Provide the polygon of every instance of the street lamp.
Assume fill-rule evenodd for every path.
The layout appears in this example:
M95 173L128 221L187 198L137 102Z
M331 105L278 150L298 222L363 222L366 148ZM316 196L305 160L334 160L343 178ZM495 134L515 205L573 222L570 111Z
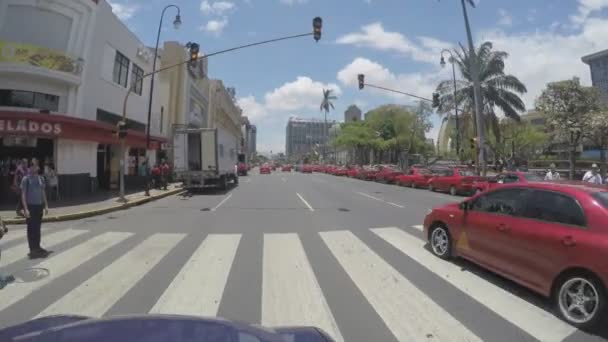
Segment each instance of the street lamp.
M313 32L309 32L295 35L281 37L257 42L238 46L222 50L201 56L197 56L197 59L206 59L213 56L222 54L233 51L255 46L286 40L314 35L316 41L320 40L322 19L318 17L313 21ZM127 118L126 112L128 100L130 95L133 91L134 87L129 87L123 101L123 106L122 119L117 126L122 129L123 133L119 137L121 142L120 146L120 168L119 172L120 182L120 193L119 202L126 202L124 184L124 172L126 141L127 132L125 127ZM147 77L153 76L157 73L176 67L180 66L187 63L191 63L194 56L191 55L187 60L163 67L157 70L154 68L151 72L138 77L134 83L136 83ZM177 22L177 26L181 21L180 17L176 17L174 24Z
M154 72L156 69L156 65L157 61L160 36L163 22L164 15L167 9L172 8L177 9L177 14L173 22L174 27L176 30L179 29L182 23L181 18L181 12L180 8L176 5L171 4L166 6L163 10L161 14L157 35L153 62L151 79L150 83L149 102L147 118L146 135L146 149L149 149L150 143L150 132L151 116L153 100L154 82Z
M456 97L457 87L456 83L455 64L455 60L453 55L451 51L447 49L443 49L441 52L441 58L440 63L443 68L446 64L444 56L444 53L448 53L450 56L449 62L452 64L453 84L453 98L455 114L456 134L456 144L457 154L460 159L460 135L459 120L457 104Z

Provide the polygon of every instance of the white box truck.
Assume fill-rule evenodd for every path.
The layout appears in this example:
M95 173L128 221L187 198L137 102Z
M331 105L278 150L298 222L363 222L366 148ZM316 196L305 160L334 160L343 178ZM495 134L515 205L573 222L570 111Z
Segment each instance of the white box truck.
M190 190L210 186L216 186L227 190L229 181L238 184L237 165L238 137L221 128L191 128L175 126L173 130L173 146L174 168L177 179L183 182L185 188Z

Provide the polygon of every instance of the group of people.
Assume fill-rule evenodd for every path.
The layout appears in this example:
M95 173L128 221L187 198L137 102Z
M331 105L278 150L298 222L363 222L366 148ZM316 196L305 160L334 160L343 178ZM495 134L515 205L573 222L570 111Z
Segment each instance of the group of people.
M602 179L598 165L594 163L591 167L591 170L587 171L583 176L582 181L584 182L601 185L604 184L608 184L608 178L605 180ZM546 174L544 180L560 180L560 176L559 172L557 172L555 164L551 164L550 169Z
M161 163L156 163L154 166L150 167L148 158L146 158L140 163L138 170L138 175L144 177L145 177L145 195L149 197L149 191L151 188L167 190L169 179L170 173L170 167L168 163L165 159L162 159Z

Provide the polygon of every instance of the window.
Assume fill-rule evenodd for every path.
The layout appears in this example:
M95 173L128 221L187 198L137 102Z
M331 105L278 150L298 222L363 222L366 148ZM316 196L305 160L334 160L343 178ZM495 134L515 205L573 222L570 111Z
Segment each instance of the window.
M555 192L542 190L532 190L525 201L524 209L522 216L528 218L551 222L573 225L586 226L586 220L582 209L578 202L570 196Z
M543 181L544 179L538 175L533 173L525 173L524 176L526 180L532 182L536 182Z
M58 111L59 103L59 97L55 95L46 94L27 91L15 90L10 90L0 89L0 106L19 107L27 108L46 109L50 111Z
M118 84L126 88L127 87L127 83L130 60L122 54L120 52L116 51L114 67L113 72L113 81Z
M53 11L47 10L41 6L31 5L17 5L9 4L5 6L6 12L3 16L4 22L0 24L0 35L3 41L14 42L47 48L63 52L67 51L73 20L69 17L63 14Z
M460 176L476 176L476 174L470 170L463 170L459 171Z
M521 213L522 205L521 205L523 196L527 190L523 189L506 189L497 191L478 197L471 205L471 210L475 211L500 214L516 216Z
M144 72L143 69L138 66L134 63L133 62L132 76L131 74L132 81L131 81L133 89L133 92L139 95L142 95L143 81Z
M592 197L596 199L602 206L608 209L608 192L597 192L593 194L592 193Z
M509 174L505 176L504 181L505 184L512 183L520 182L519 181L519 177L517 175L513 174Z

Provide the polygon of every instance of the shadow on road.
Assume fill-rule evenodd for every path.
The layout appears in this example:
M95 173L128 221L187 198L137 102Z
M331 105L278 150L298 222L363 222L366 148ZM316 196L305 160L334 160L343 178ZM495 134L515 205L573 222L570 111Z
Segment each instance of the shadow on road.
M187 199L195 196L201 196L220 195L224 195L230 192L239 185L229 184L228 188L224 190L217 187L209 187L196 189L192 189L188 190L179 196L183 199Z

